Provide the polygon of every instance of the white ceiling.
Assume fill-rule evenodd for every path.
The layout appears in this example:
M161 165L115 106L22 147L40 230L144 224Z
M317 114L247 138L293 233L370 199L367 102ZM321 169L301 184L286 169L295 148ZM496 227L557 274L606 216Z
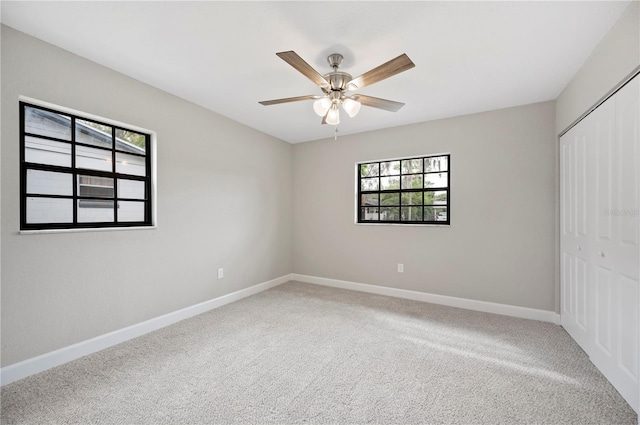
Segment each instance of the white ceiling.
M338 134L342 135L555 99L627 7L629 1L450 2L185 2L25 2L1 1L1 19L3 23L293 144L333 136L333 126L319 124L321 119L313 113L311 101L268 106L257 104L261 100L322 93L314 84L274 54L292 49L323 75L331 71L325 59L334 52L344 54L343 70L355 77L405 52L417 67L361 90L364 94L407 103L396 113L364 107L354 119L342 113Z

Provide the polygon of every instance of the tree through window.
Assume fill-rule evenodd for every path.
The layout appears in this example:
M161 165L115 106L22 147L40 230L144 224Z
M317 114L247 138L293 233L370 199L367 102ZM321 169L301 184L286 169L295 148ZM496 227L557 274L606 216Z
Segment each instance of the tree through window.
M358 173L358 223L428 224L450 224L450 154L357 163Z

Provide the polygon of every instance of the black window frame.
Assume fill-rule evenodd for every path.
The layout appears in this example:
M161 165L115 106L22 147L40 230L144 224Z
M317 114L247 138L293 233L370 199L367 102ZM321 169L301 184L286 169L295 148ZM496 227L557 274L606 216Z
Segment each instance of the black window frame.
M52 107L25 101L19 101L20 133L20 231L43 230L124 228L133 227L154 227L153 206L153 151L152 134L135 127L118 124L104 118L99 118L74 111L70 112L65 108L58 110ZM73 204L73 222L27 223L27 199L36 197L47 198L70 199ZM26 108L33 108L52 113L63 115L70 118L70 140L26 132ZM57 142L68 143L70 147L70 167L66 166L26 162L26 137ZM27 178L28 170L37 170L69 174L72 180L72 195L65 195L27 193ZM111 128L111 148L76 141L76 120L89 121ZM76 167L76 150L77 146L102 150L110 153L111 163L111 171L105 171ZM113 179L113 196L82 196L79 192L79 176L102 177ZM113 221L78 222L78 209L91 207L91 203L103 203L110 200L113 204ZM133 132L145 136L145 154L118 149L116 135L118 130ZM144 158L145 176L116 172L117 163L116 158L117 153L132 155ZM144 202L144 219L140 221L118 221L119 202L127 201ZM144 199L118 196L118 179L141 181L145 182Z
M356 163L357 184L356 224L428 225L447 226L451 224L451 153L442 153L419 156L387 159L360 162ZM446 208L446 220L425 220L425 208L431 206L424 204L424 192L446 192L446 204L432 204L435 208L440 207ZM446 187L424 187L424 177L428 174L441 174L447 172L447 182ZM426 159L447 157L447 170L425 171L424 166ZM402 220L402 208L412 206L422 206L422 220ZM403 176L417 176L422 174L422 188L402 188ZM381 163L399 161L399 174L381 175ZM388 176L397 177L399 181L399 188L381 190L381 179ZM385 207L398 208L398 220L388 220L380 219L381 209ZM404 172L401 161L411 161L413 160L421 160L421 170L417 172ZM420 193L421 204L402 204L403 194ZM378 182L377 190L363 190L362 183L362 178L377 178ZM362 166L372 165L377 163L378 169L377 176L362 176ZM397 204L391 204L383 205L381 200L383 194L394 194L398 192L398 199ZM378 219L363 219L363 208L378 208ZM378 195L378 205L363 205L364 195Z

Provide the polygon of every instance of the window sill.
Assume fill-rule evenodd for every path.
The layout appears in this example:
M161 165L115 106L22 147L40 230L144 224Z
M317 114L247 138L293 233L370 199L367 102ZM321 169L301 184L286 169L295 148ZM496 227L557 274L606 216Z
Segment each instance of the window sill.
M143 226L121 227L88 228L68 229L51 229L29 230L20 230L18 233L21 235L44 234L51 233L74 233L95 232L118 231L146 230L154 230L158 227L155 225L151 226Z
M408 227L451 227L451 224L424 224L412 223L408 224L396 223L357 223L356 221L355 225L368 226L385 226Z

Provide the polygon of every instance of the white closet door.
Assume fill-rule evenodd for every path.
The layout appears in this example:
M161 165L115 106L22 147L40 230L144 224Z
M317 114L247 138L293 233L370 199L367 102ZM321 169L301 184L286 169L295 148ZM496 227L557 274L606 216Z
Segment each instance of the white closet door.
M606 376L637 411L638 391L638 362L640 358L640 351L638 345L638 323L640 319L639 288L638 244L640 235L638 231L638 209L640 158L640 80L636 78L618 92L615 97L616 116L615 127L615 142L612 151L613 209L604 213L611 216L612 228L611 239L597 241L598 247L595 263L597 267L611 270L611 278L613 301L610 307L612 311L610 331L613 335L612 358L607 363L613 369Z
M563 136L560 141L561 191L561 307L562 325L587 353L595 364L635 410L639 410L640 314L640 251L639 206L640 188L640 78L636 77Z
M587 286L588 276L588 234L589 228L587 198L587 159L591 142L589 130L592 126L589 116L579 124L573 128L561 138L561 194L561 317L563 326L583 349L587 350L589 325L587 312L588 304Z

